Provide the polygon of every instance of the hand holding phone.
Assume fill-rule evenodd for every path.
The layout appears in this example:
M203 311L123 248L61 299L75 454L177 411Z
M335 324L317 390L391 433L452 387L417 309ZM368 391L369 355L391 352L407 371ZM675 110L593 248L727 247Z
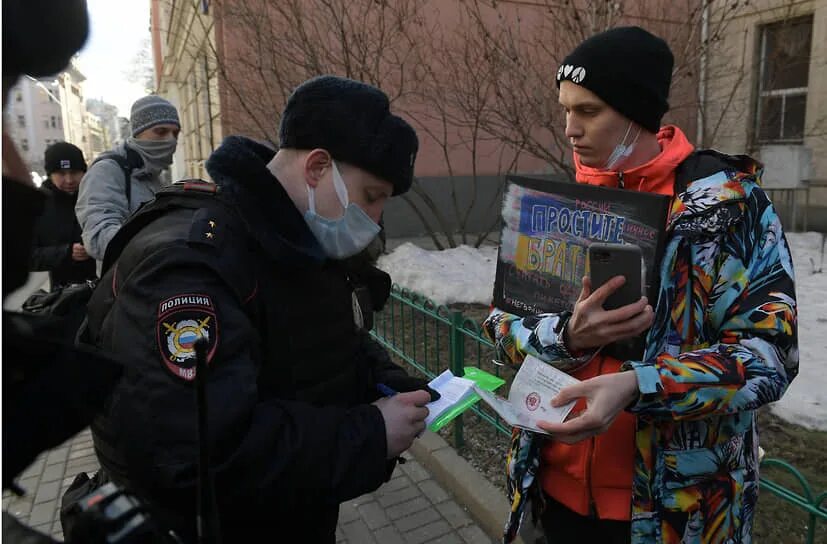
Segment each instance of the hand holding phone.
M612 278L618 276L623 276L625 280L622 285L608 296L603 305L604 309L609 310L616 309L637 302L645 293L645 269L641 250L638 246L623 244L610 244L596 243L589 246L587 252L587 260L592 289L598 289Z
M654 318L654 311L642 293L645 282L639 248L629 250L619 249L627 246L615 245L593 244L586 253L589 259L589 274L583 278L583 286L572 315L566 327L564 341L569 350L576 351L601 347L618 341L637 337L651 326Z

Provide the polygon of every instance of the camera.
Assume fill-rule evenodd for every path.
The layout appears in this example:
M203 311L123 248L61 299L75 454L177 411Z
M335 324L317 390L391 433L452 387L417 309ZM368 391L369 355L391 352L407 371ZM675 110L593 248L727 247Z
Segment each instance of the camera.
M66 536L66 543L103 544L137 544L152 543L175 544L181 542L172 531L164 531L152 518L149 512L134 495L110 482L108 482L75 502L66 512L66 516L71 519Z

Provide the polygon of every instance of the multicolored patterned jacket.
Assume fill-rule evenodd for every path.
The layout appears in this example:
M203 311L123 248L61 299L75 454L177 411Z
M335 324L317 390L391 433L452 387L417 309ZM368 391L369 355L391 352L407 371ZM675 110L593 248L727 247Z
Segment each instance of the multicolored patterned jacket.
M641 361L626 361L623 369L636 371L641 396L630 409L637 417L631 529L633 543L749 543L758 490L758 440L754 410L781 397L798 370L794 275L790 252L776 211L760 186L760 165L745 156L731 157L704 150L706 158L718 161L718 170L693 181L673 200L666 246L660 269L660 282L655 321L647 336L647 347ZM495 310L484 327L511 359L520 361L526 352L571 371L571 360L562 360L555 331L561 316L552 313L524 319ZM510 542L517 533L539 465L540 440L530 433L515 432L508 458L508 488L513 507L505 531L504 542Z

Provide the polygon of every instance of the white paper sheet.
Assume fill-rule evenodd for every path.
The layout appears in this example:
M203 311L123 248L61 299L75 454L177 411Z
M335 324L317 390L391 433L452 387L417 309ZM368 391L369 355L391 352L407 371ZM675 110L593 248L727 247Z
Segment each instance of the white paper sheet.
M454 376L450 370L446 370L441 374L428 383L430 387L440 393L441 398L428 404L429 414L426 420L426 426L430 426L436 418L469 395L474 392L474 382L468 379Z
M514 379L507 399L498 396L475 387L476 393L509 425L544 434L549 434L536 426L537 421L545 421L558 423L564 421L575 405L576 400L559 407L551 407L551 401L563 387L580 382L577 379L532 356L527 356Z

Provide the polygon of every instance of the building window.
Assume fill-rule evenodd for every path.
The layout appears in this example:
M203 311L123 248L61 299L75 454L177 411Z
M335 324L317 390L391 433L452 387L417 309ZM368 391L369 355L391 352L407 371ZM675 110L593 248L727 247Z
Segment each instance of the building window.
M759 143L802 143L804 136L806 107L808 91L808 77L811 55L813 17L811 15L762 26L760 30L759 55L760 60L756 120L756 132Z
M44 125L47 130L50 127L49 120L47 119L44 120Z
M26 126L25 117L22 115L18 115L17 118L18 126L20 127L24 127Z
M17 92L15 98L16 102L22 102L22 94L19 92Z
M22 139L21 142L21 149L26 152L30 151L29 150L29 144L27 139Z
M56 118L55 116L51 116L51 128L56 128L57 126L56 122Z

